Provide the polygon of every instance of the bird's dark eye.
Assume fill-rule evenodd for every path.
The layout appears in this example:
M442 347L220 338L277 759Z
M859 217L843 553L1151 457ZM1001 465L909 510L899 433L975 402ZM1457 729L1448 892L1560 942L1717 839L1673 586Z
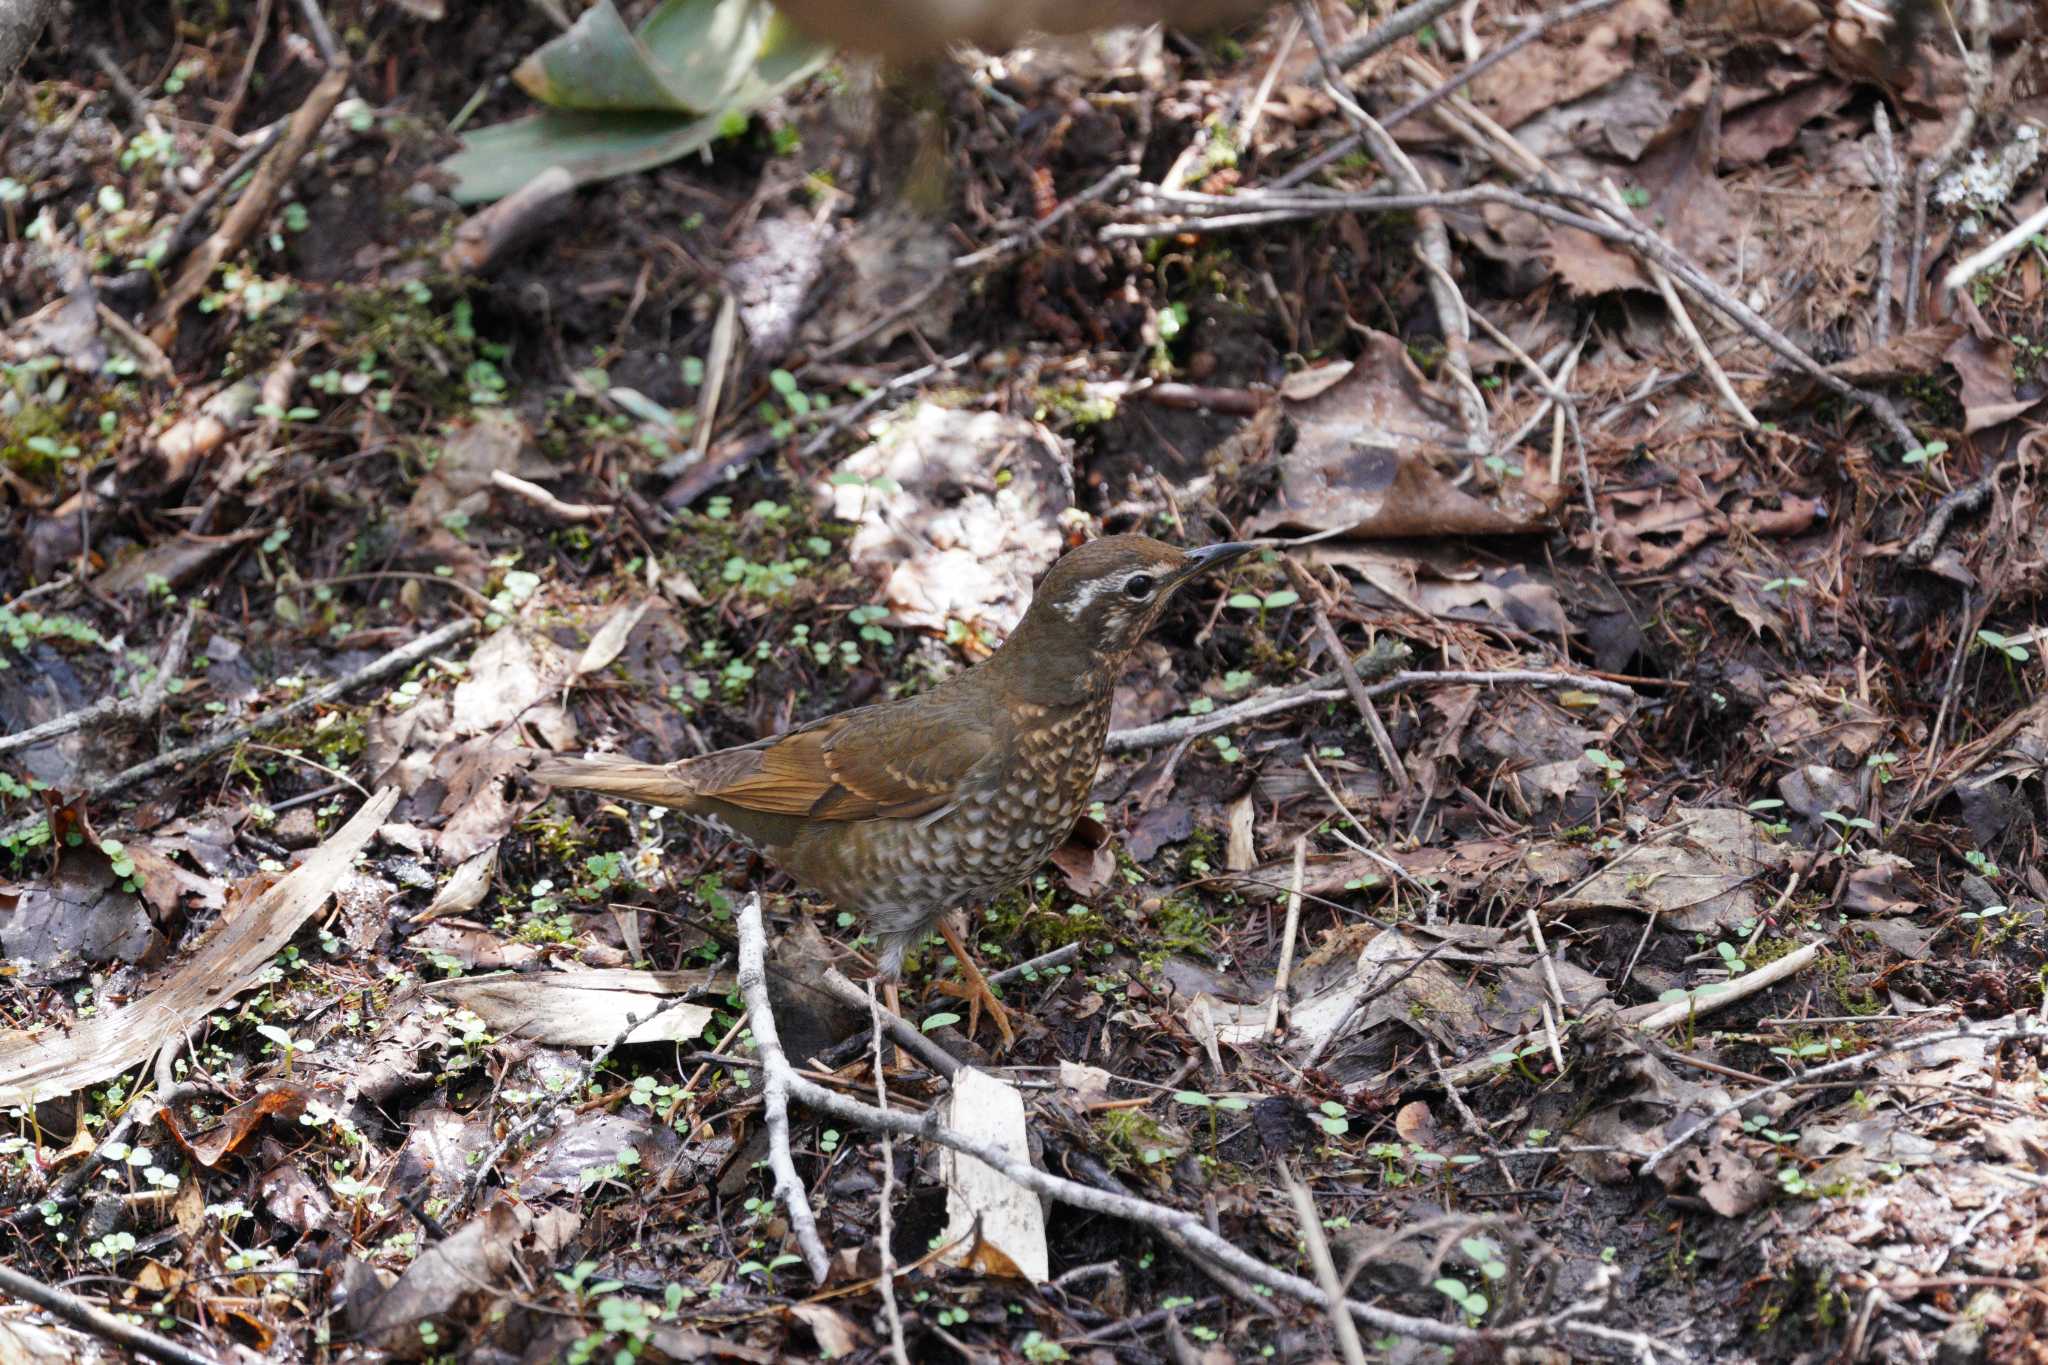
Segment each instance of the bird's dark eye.
M1150 575L1138 574L1127 580L1123 590L1128 597L1138 600L1143 600L1153 595L1158 581Z

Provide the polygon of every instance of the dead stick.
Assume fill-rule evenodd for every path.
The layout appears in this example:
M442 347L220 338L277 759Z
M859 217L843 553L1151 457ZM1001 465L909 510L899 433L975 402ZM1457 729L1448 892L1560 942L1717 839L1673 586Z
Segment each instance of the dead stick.
M1397 12L1363 35L1342 44L1332 51L1328 60L1333 72L1340 74L1378 52L1415 33L1460 4L1464 0L1419 0L1419 2Z
M742 925L752 924L752 933L743 928L738 943L737 985L752 1020L752 1030L764 1069L763 1110L769 1145L769 1160L777 1192L787 1209L789 1225L816 1284L823 1285L829 1276L830 1260L820 1239L806 1186L796 1172L790 1147L788 1106L796 1076L781 1046L768 990L759 892L750 893L738 916Z
M1295 941L1299 931L1306 852L1306 836L1297 836L1294 842L1291 884L1284 915L1282 946L1265 1030L1269 1037L1277 1034L1283 1001L1287 993L1293 964Z
M1384 769L1397 792L1405 791L1409 784L1405 769L1388 733L1352 663L1351 656L1338 635L1323 600L1324 590L1292 557L1283 557L1282 562L1289 577L1308 604L1319 633L1337 665L1336 670L1361 717Z
M1656 1032L1693 1018L1722 1009L1779 981L1802 970L1818 956L1819 944L1809 944L1756 970L1688 994L1684 999L1674 1001L1640 1021L1636 1026L1646 1032Z
M1344 1308L1344 1289L1329 1248L1320 1216L1311 1193L1284 1158L1278 1165L1281 1181L1291 1200L1301 1235L1325 1301L1324 1306L1339 1344L1346 1365L1364 1365L1365 1357L1356 1324Z
M1553 28L1617 5L1621 0L1582 0L1578 3L1529 21L1513 39L1453 74L1435 88L1395 110L1381 122L1388 131L1453 94L1496 65L1533 43ZM1353 133L1273 182L1273 189L1293 186L1357 149L1363 138Z
M1890 337L1894 263L1898 222L1901 170L1884 101L1880 98L1874 106L1873 119L1878 151L1870 160L1880 189L1880 219L1875 294L1874 344L1883 346Z
M881 1023L891 1040L942 1076L952 1077L964 1064L946 1052L928 1036L885 1006L881 1011ZM865 1009L867 994L836 968L827 968L818 978L825 992L848 1007Z
M41 1282L9 1266L0 1263L0 1291L40 1307L97 1338L126 1348L139 1355L171 1365L217 1365L213 1356L185 1346L123 1320L92 1305L65 1290Z
M251 719L246 724L135 765L92 787L86 794L86 800L99 800L113 793L124 792L146 780L189 763L200 762L343 695L361 685L393 675L476 630L476 621L464 618L390 652L350 674L288 704ZM0 842L18 839L43 819L33 815L0 831Z
M1642 228L1589 216L1522 192L1494 185L1479 185L1460 190L1426 194L1295 194L1287 197L1247 192L1236 200L1250 210L1179 220L1109 225L1097 235L1106 240L1127 240L1224 230L1348 212L1381 213L1501 205L1629 247L1661 267L1685 287L1823 387L1871 412L1901 445L1910 448L1918 443L1886 398L1849 383L1822 366L1764 318L1708 276L1677 249ZM1571 202L1584 202L1598 213L1603 207L1577 191L1546 187L1536 193Z
M282 138L258 170L247 191L226 214L219 228L195 249L152 314L150 337L161 348L169 348L176 335L178 315L203 292L216 269L244 244L268 214L282 188L339 101L350 79L351 67L339 60L328 70L303 104L293 115Z
M37 745L90 726L96 727L108 722L146 719L159 711L169 693L169 683L182 668L195 616L189 613L174 630L153 676L132 696L125 698L111 697L22 731L0 737L0 754Z
M889 1330L890 1355L896 1365L909 1365L900 1313L894 1290L896 1271L892 1247L892 1206L895 1193L895 1178L892 1135L885 1130L881 1135L882 1180L877 1213L878 1288ZM888 1094L885 1081L882 1043L883 1013L870 977L866 992L870 1016L872 1073L878 1109L888 1111Z
M1297 687L1261 695L1203 715L1177 717L1150 725L1110 732L1104 745L1108 752L1126 752L1213 734L1254 719L1305 706L1346 699L1349 693L1333 685L1335 676L1319 677ZM1582 674L1540 670L1447 670L1439 672L1403 671L1386 680L1365 686L1368 696L1378 697L1429 685L1524 685L1572 688L1634 700L1636 693L1624 684Z
M1000 986L1040 971L1045 971L1071 962L1080 955L1082 944L1077 940L995 973L989 974L986 981L992 986Z

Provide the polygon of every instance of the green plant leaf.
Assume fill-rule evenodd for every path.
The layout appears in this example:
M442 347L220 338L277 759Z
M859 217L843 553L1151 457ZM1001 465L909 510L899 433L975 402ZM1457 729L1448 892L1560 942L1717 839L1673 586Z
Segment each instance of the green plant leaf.
M653 111L699 114L719 108L737 90L762 45L771 11L757 0L666 0L650 15L637 35L628 29L611 0L598 0L572 27L528 56L514 72L514 79L532 97L555 108L615 111Z
M466 135L462 149L438 167L454 180L453 196L461 203L482 203L504 197L557 167L577 186L655 168L710 145L735 117L743 126L747 113L823 66L831 50L800 36L761 0L667 0L635 34L628 33L609 0L602 0L569 32L538 50L520 69L521 84L553 109Z

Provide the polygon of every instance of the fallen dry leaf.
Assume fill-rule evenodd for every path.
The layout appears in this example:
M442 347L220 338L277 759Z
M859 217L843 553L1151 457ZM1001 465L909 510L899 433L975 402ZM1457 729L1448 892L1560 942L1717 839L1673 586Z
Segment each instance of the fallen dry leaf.
M133 1003L81 1021L65 1032L10 1030L0 1034L0 1105L37 1103L97 1083L153 1055L168 1038L178 1037L249 985L329 895L397 801L397 791L385 788L372 796L340 830L176 968L164 985Z
M949 1257L957 1264L981 1258L983 1266L998 1271L1006 1264L1016 1275L1039 1285L1050 1275L1045 1219L1039 1196L976 1159L946 1149L941 1156L941 1179L947 1189L947 1223L940 1240L960 1243ZM971 1066L956 1073L946 1109L946 1122L955 1130L993 1146L1021 1161L1030 1161L1025 1104L1019 1090ZM970 1236L979 1224L979 1238ZM984 1257L991 1250L999 1259Z
M1755 890L1760 873L1786 865L1787 849L1764 836L1753 817L1745 810L1673 806L1668 824L1625 851L1578 888L1549 902L1550 911L1621 909L1658 914L1664 926L1686 933L1725 934L1756 918L1761 909Z
M1037 424L992 412L968 412L921 402L889 422L873 443L849 457L815 494L834 518L859 525L847 548L854 565L884 578L883 592L896 620L914 627L941 628L949 620L989 624L1006 633L1020 619L1034 580L1065 548L1061 517L1073 503L1066 451Z
M1417 371L1398 338L1374 332L1365 337L1366 353L1348 375L1309 401L1284 405L1297 430L1295 445L1281 460L1280 486L1268 506L1249 524L1251 532L1342 530L1357 538L1524 533L1546 525L1558 501L1558 490L1523 480L1506 486L1486 501L1454 485L1431 459L1463 448L1465 437L1449 400Z
M691 1041L701 1036L713 1013L708 1006L674 1002L678 995L715 989L716 982L705 972L656 972L625 969L602 969L458 978L425 984L425 994L476 1013L496 1032L557 1046L597 1046L611 1043L627 1029L630 1016L641 1020L625 1038L628 1043Z

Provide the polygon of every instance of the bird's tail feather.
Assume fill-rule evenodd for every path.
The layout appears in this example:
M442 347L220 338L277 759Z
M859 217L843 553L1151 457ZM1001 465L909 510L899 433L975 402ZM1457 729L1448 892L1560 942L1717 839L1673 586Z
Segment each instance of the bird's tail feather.
M691 810L699 800L690 783L671 766L639 762L613 755L560 755L543 755L533 762L528 771L535 780L555 787L586 790L654 805Z

